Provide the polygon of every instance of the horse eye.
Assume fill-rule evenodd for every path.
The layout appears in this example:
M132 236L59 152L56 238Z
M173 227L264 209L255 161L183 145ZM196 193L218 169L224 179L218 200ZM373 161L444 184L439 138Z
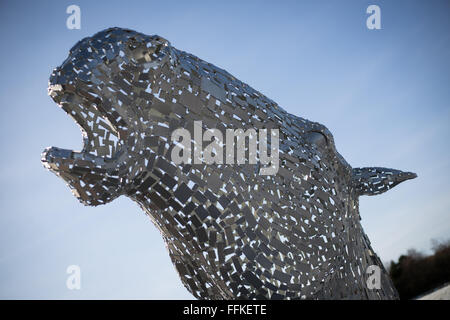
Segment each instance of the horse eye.
M326 137L323 133L314 131L309 133L308 134L308 141L320 147L325 147L328 145L328 141Z

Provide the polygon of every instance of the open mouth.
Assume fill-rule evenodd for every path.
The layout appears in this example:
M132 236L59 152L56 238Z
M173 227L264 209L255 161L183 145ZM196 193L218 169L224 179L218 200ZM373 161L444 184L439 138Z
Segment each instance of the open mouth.
M120 149L119 134L116 128L107 117L106 113L101 112L101 100L95 93L78 90L72 90L59 84L49 86L49 94L53 99L67 114L73 118L80 128L82 133L84 144L83 148L80 152L52 147L46 151L48 156L50 149L54 157L71 158L77 158L84 157L88 160L97 159L101 163L111 161Z
M117 160L121 153L120 137L115 125L110 121L106 112L102 112L101 100L95 93L86 91L76 90L69 85L54 84L49 86L49 94L53 99L66 113L70 115L79 126L82 133L84 144L81 151L51 147L44 150L41 160L45 167L65 180L69 185L76 196L84 200L91 198L94 192L99 195L106 194L107 189L118 185L117 172Z

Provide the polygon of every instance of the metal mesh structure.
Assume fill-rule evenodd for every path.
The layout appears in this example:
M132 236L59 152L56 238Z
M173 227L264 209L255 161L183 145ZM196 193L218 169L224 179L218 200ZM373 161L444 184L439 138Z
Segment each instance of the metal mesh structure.
M66 181L76 197L84 204L93 206L107 203L122 195L126 195L138 203L161 232L173 263L184 285L198 299L396 299L397 293L361 226L358 202L358 196L379 194L405 180L414 178L416 174L383 168L352 168L336 150L332 134L323 125L289 114L274 102L227 72L188 53L176 49L166 40L158 36L149 36L126 29L112 28L80 41L70 51L69 57L50 75L49 94L59 106L73 118L81 128L85 147L79 152L52 147L45 150L42 156L43 165ZM170 137L175 129L184 128L194 135L195 121L201 120L202 130L279 129L279 167L274 175L260 175L260 164L192 163L175 164L170 157L176 143ZM381 288L368 289L366 269L373 264L381 269Z

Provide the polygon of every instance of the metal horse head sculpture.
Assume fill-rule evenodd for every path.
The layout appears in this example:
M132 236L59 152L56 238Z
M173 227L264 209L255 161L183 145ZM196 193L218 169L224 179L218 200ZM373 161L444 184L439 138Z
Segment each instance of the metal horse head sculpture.
M339 299L343 298L376 299L397 298L397 293L361 226L358 201L360 195L378 195L416 174L378 167L352 168L336 150L332 134L323 125L289 114L274 102L227 72L188 53L176 49L166 40L158 36L149 36L126 29L111 28L79 41L70 51L69 57L50 75L49 96L80 125L84 140L84 149L79 152L52 147L45 150L42 157L43 165L65 180L77 198L84 204L93 206L107 203L122 195L128 196L139 204L160 231L167 245L169 254L184 285L196 298L223 299L245 298L250 299ZM251 133L242 137L250 139L252 130L276 129L280 136L269 141L272 153L279 152L274 174L261 174L261 163L230 164L218 161L212 163L174 162L171 156L178 142L171 139L175 129L184 128L195 135L195 124L203 130L216 129L222 132ZM366 271L372 265L379 266L381 287L377 289L367 288ZM192 143L195 153L200 149L198 141ZM244 143L244 151L250 155L252 151ZM256 155L262 156L261 142Z

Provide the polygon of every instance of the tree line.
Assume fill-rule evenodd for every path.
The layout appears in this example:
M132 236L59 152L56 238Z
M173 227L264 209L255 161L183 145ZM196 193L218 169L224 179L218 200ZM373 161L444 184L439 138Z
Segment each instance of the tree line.
M445 242L440 242L433 241L432 249L433 253L430 255L426 255L414 249L409 249L406 255L401 255L396 263L392 260L388 269L390 276L400 296L400 299L412 299L444 284L450 282L450 239Z

